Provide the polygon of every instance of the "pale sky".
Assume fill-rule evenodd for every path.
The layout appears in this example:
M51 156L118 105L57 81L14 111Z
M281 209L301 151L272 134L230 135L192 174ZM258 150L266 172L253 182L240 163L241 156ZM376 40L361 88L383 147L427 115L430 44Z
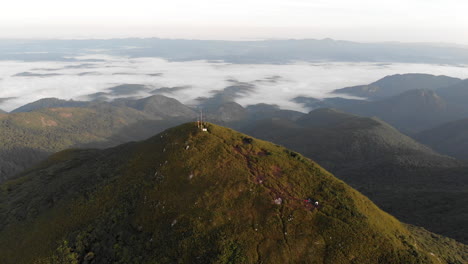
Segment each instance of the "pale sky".
M468 1L461 0L263 0L98 0L8 0L3 2L0 11L0 38L103 38L126 37L147 37L239 40L273 38L329 38L359 41L444 42L468 44Z

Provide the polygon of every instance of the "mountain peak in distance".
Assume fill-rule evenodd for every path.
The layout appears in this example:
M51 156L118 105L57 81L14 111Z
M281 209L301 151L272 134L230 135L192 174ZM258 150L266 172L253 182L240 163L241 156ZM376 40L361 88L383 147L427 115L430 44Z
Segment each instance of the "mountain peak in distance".
M438 76L428 74L412 73L407 74L402 74L390 75L370 84L343 88L335 90L334 93L351 95L368 98L374 100L397 95L410 90L419 89L424 89L435 90L460 83L461 79L445 76L444 75Z

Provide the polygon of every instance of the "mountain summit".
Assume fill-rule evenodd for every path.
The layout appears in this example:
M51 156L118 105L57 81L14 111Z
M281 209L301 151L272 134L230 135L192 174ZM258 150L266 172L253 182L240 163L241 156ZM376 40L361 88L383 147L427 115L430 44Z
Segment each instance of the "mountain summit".
M106 150L70 150L56 154L40 165L26 172L18 178L0 185L0 253L3 263L329 263L463 263L466 259L466 246L417 228L405 225L381 210L364 196L333 176L318 165L296 153L279 146L215 125L207 124L207 131L202 131L192 122L165 131L145 141L126 144Z

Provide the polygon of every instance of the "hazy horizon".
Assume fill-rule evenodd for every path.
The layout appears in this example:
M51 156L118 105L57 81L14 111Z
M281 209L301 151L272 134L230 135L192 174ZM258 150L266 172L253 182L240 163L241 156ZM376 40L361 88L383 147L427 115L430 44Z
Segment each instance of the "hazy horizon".
M4 37L0 37L0 41L33 41L78 40L102 40L107 41L129 39L143 39L177 40L198 41L215 41L238 42L272 41L303 40L331 40L341 42L349 42L367 44L400 44L432 45L435 46L440 45L446 47L454 46L459 47L468 48L468 43L462 43L438 41L424 41L420 42L416 41L402 41L392 40L370 41L364 41L345 39L339 39L328 37L317 38L307 37L302 38L300 37L294 38L282 37L248 38L236 38L232 39L228 38L211 38L167 37L150 36L144 37L133 37L129 36L129 37L58 37L45 38L21 37L14 38Z
M235 1L216 0L190 1L186 0L158 1L137 0L130 2L105 0L97 2L89 0L84 0L77 4L71 4L55 0L19 1L5 3L0 11L0 39L19 39L104 39L138 37L145 38L155 37L160 38L225 40L278 39L321 39L328 38L361 42L445 43L468 45L468 36L465 31L468 26L468 18L463 12L468 9L468 3L454 0L442 1L433 0L429 1L417 0L412 1L394 0L372 1L368 0L352 1L337 0L319 1L290 0L286 1L277 0Z

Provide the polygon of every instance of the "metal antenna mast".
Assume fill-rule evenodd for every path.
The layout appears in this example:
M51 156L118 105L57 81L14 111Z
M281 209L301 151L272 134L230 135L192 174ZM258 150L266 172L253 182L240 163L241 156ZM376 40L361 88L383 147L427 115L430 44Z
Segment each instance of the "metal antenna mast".
M203 121L203 109L200 109L200 112L199 121L197 121L198 127L200 129L203 131L207 132L208 131L207 128L205 128Z

